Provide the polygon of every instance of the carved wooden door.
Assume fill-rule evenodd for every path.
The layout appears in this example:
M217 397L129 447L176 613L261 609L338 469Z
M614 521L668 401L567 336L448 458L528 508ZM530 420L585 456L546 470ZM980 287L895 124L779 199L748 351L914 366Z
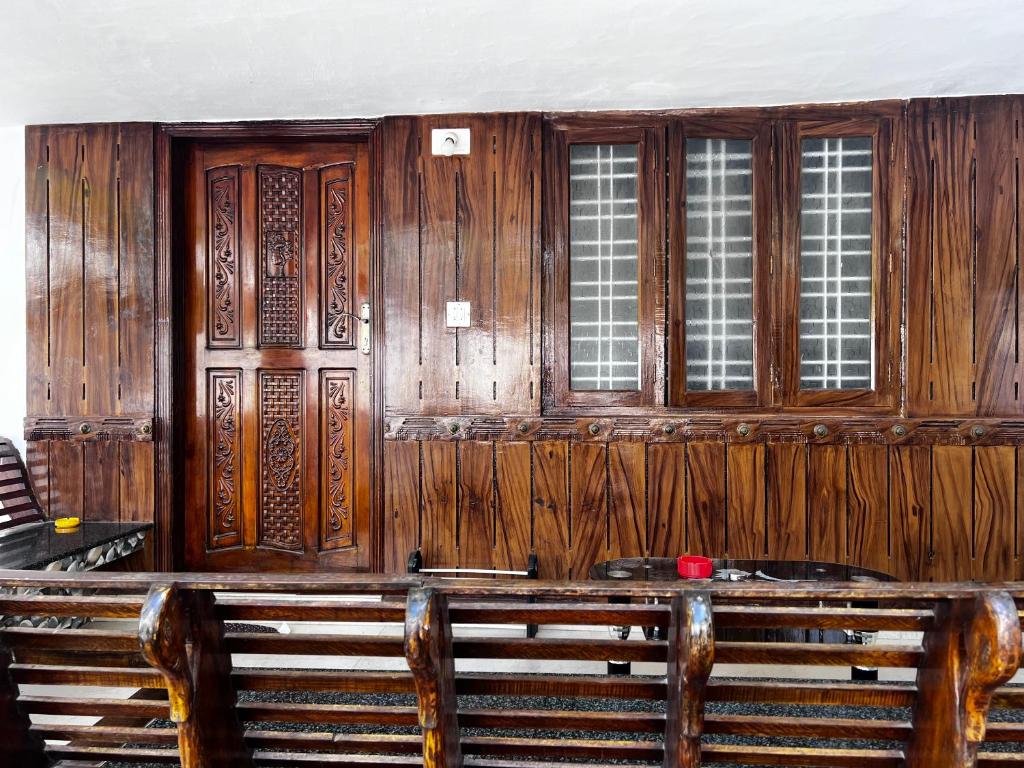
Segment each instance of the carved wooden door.
M367 330L360 318L369 299L368 213L368 152L365 144L323 142L303 144L205 144L190 149L184 194L184 359L178 408L184 416L185 564L190 569L235 570L305 570L366 568L369 564L371 372Z

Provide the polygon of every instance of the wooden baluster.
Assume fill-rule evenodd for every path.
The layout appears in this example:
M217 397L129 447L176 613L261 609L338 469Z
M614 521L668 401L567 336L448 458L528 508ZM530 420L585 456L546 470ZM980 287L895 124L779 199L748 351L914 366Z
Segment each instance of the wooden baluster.
M166 681L172 720L177 724L181 768L252 768L252 755L244 743L243 730L235 709L236 694L231 678L231 658L224 645L223 626L216 615L212 592L201 590L182 591L171 585L154 585L149 591L140 616L139 640L143 655L149 663L161 671Z
M673 597L671 605L668 646L667 693L664 768L692 768L701 766L700 745L703 728L706 687L714 662L714 637L711 600L705 593L687 593Z
M463 764L457 715L457 702L454 685L455 675L447 597L433 589L414 588L408 593L405 629L405 655L414 679L417 692L419 721L423 734L423 765L427 768L460 768Z
M992 695L996 688L1010 679L1017 670L1021 659L1021 630L1014 600L1005 592L995 591L974 597L940 602L935 607L935 628L925 633L923 661L917 676L918 694L913 715L913 730L907 745L906 768L972 768L976 763L978 744L984 739L986 718Z
M18 688L11 678L10 666L13 662L13 656L10 649L0 640L0 746L0 768L45 768L48 764L43 749L43 741L30 731L30 720L17 706Z

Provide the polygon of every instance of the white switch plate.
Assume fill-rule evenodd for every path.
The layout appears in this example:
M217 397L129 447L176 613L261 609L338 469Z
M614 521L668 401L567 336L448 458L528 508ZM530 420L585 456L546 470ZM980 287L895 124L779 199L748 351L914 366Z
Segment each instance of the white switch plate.
M431 130L431 138L432 154L444 156L459 155L470 155L471 132L469 128L443 128ZM446 145L446 138L454 138L454 147L450 144Z
M471 321L471 303L462 301L448 301L446 305L446 323L448 328L466 328L470 327Z

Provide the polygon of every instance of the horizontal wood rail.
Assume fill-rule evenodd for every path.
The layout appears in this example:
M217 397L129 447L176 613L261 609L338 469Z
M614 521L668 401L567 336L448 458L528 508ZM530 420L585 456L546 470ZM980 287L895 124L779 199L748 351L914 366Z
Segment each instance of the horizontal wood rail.
M680 766L708 764L812 766L1024 766L1024 752L995 751L1024 740L1024 724L987 721L989 709L1024 709L1024 688L1005 687L1020 665L1024 584L768 583L601 584L335 575L35 573L1 572L0 617L75 616L93 619L83 628L56 631L10 625L0 631L0 766L45 766L116 761L201 766L407 765L536 768L567 765L609 768L613 764ZM850 665L904 668L917 682L876 684L821 680L822 667L844 672ZM551 625L592 629L623 625L661 628L660 639L635 641L542 629ZM649 664L634 678L602 675L608 660ZM720 666L739 663L765 670L761 678L736 678ZM802 679L778 680L777 664L804 670ZM522 637L522 624L541 625L539 637ZM835 642L867 632L873 643ZM99 718L94 726L63 720L70 716ZM57 587L73 596L47 594ZM292 631L271 631L282 622Z

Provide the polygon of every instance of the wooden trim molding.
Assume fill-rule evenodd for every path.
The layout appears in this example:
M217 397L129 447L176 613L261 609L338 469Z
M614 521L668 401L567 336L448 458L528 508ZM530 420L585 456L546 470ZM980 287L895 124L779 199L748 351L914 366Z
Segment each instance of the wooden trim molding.
M126 441L153 442L153 418L147 414L133 416L86 416L64 417L25 417L24 422L24 437L26 441L53 440L98 441Z
M611 417L600 415L585 417L513 417L463 416L451 417L389 416L383 426L385 440L433 440L534 441L561 440L604 443L612 441L669 442L778 443L983 446L1024 444L1024 421L989 419L942 420L885 416L855 417L827 415L797 417L759 414L755 413L699 416Z

